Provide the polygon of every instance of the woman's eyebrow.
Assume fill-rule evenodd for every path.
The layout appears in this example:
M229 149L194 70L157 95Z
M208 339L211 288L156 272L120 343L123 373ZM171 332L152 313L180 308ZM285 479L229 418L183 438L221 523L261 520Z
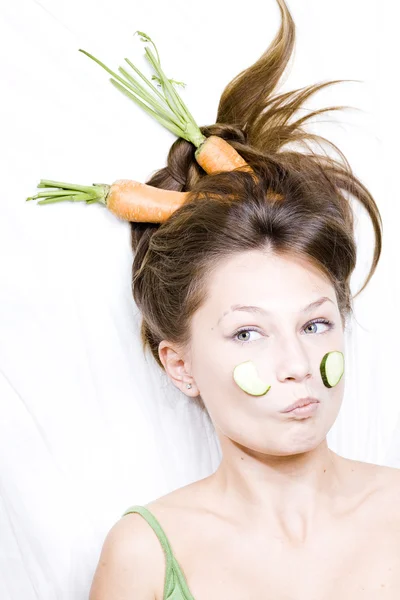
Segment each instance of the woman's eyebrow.
M230 310L227 311L218 319L217 326L224 317L232 312L236 311L240 311L251 312L266 315L270 315L272 312L258 306L237 304L231 306ZM305 313L310 312L321 305L327 301L334 303L329 297L324 296L312 302L298 312Z

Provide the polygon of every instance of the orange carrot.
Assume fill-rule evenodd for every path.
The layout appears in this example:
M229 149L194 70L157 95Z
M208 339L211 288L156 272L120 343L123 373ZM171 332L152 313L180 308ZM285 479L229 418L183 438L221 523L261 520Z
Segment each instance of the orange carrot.
M50 191L44 191L26 199L27 201L42 198L37 204L46 204L64 201L84 201L88 204L96 202L104 205L114 214L124 220L136 222L149 222L160 223L166 220L187 200L188 192L171 191L158 188L137 181L125 179L120 179L111 184L95 184L88 186L50 180L40 180L37 188L58 188Z
M219 136L211 135L199 146L195 152L195 158L199 165L209 174L224 171L232 171L237 168L251 172L253 171L238 152L225 140Z
M160 223L166 221L172 214L176 210L187 200L188 193L175 191L166 190L135 181L126 179L120 179L113 183L106 198L106 205L109 210L121 219L136 222L149 222Z

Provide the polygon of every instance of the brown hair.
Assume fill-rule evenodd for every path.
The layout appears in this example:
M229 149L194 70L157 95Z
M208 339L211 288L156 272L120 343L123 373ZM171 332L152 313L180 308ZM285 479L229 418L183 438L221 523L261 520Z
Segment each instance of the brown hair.
M353 212L348 198L352 195L360 201L370 216L375 234L375 245L373 261L368 277L358 294L366 287L378 264L382 245L382 218L372 195L355 175L343 154L335 145L324 138L304 131L301 125L314 115L344 107L334 107L317 110L291 123L289 119L309 96L324 87L344 80L324 82L277 95L272 94L291 56L295 38L294 22L284 0L277 0L282 18L279 31L269 47L255 63L237 75L225 88L220 100L215 124L199 127L204 136L217 135L228 141L257 173L257 181L247 172L235 171L207 175L195 160L195 145L181 138L173 143L168 154L167 166L157 171L146 183L163 189L190 192L187 202L162 224L131 223L132 247L134 252L132 290L135 302L142 314L141 338L144 352L148 345L158 364L163 368L158 352L158 345L164 338L184 349L190 342L190 319L206 299L208 275L224 259L247 250L267 250L276 254L302 256L317 268L334 286L343 327L352 311L350 278L356 264L356 247L353 229ZM307 141L326 142L337 151L340 160L316 152L308 145ZM303 144L309 152L305 153L281 148L292 141ZM200 407L205 408L199 396Z

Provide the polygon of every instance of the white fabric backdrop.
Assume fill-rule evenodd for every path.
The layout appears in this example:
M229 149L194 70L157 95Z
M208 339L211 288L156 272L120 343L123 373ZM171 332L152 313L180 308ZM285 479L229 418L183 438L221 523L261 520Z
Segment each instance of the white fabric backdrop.
M0 163L2 170L0 237L0 593L1 600L85 600L106 533L130 504L143 504L215 471L220 459L219 445L210 422L169 381L149 355L142 355L139 339L139 316L130 292L132 259L129 228L101 206L67 202L45 206L25 201L41 178L88 184L126 178L144 180L164 164L174 137L111 85L108 74L77 49L85 49L116 71L126 56L149 74L142 41L132 33L141 29L155 40L167 76L187 83L181 93L200 126L214 122L221 91L234 75L254 62L272 41L281 20L275 0L241 2L205 0L200 4L181 0L134 2L130 0L3 0L0 9L0 38L2 82ZM281 91L332 79L359 79L363 83L342 83L319 92L305 107L349 105L359 109L326 114L313 129L341 147L358 175L374 194L384 219L384 247L378 270L368 288L355 301L356 317L346 338L346 389L340 416L328 436L329 446L339 454L359 460L400 467L400 397L396 378L398 370L400 254L398 237L399 193L394 181L399 169L397 161L398 115L397 81L399 49L397 22L391 15L392 2L372 0L299 1L287 0L297 27L297 45ZM371 263L373 232L366 214L356 206L359 258L352 282L353 294L360 289Z

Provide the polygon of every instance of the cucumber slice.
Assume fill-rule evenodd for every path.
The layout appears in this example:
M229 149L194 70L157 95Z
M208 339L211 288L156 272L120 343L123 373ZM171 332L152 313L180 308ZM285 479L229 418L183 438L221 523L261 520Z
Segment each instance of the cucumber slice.
M233 377L238 386L247 393L254 396L260 396L266 394L269 390L271 386L266 385L258 376L256 368L252 361L247 361L235 366L233 373Z
M321 362L320 369L321 374L323 382L326 387L330 388L336 385L340 380L343 374L344 370L344 356L342 352L338 351L333 351L325 354Z

